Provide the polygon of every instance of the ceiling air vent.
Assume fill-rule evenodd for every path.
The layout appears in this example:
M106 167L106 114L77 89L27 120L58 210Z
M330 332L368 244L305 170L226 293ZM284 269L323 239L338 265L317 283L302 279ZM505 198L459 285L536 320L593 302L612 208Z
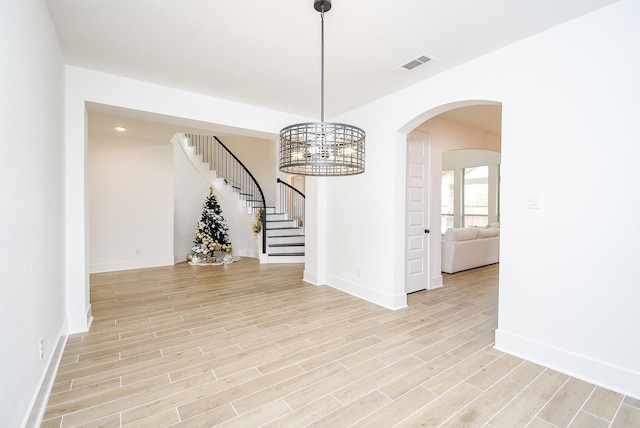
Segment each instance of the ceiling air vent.
M434 59L425 54L423 54L413 59L402 65L396 67L391 71L402 73L409 71Z

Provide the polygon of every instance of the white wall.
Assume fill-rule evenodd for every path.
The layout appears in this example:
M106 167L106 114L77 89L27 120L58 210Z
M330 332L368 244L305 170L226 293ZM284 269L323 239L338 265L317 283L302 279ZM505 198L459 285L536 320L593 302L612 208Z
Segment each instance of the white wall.
M269 201L268 205L272 206L276 200L277 144L277 140L259 139L247 139L246 137L232 136L219 137L223 143L238 157L259 182L264 193L265 198Z
M54 30L44 0L0 1L0 93L0 132L3 137L3 153L0 159L0 193L3 199L0 215L0 334L2 345L0 356L0 426L19 427L25 423L58 343L65 331L64 212L64 65ZM44 358L39 358L39 338L44 339Z
M146 140L90 134L88 155L90 239L90 272L101 272L173 264L173 145L168 141Z
M337 119L367 130L367 173L352 180L327 181L322 196L326 199L329 215L316 229L328 231L325 271L317 274L348 280L388 298L386 304L399 300L404 274L404 166L406 133L441 111L479 100L503 102L502 163L502 213L499 324L496 347L640 399L640 341L634 340L639 319L640 288L633 267L637 259L634 245L640 236L640 224L637 220L640 202L634 198L640 131L636 124L640 108L640 25L640 2L624 0L509 46L368 105ZM533 210L528 208L529 194L539 194L542 209ZM363 263L364 279L356 279L351 271L352 263ZM334 228L343 213L342 221L352 226Z
M466 168L500 163L500 152L495 151L472 149L463 149L459 150L450 150L443 153L442 170L461 169Z

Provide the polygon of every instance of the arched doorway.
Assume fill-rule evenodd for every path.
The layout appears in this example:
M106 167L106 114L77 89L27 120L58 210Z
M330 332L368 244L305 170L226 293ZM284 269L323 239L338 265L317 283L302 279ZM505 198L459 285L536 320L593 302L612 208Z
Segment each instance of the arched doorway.
M450 104L433 109L423 115L424 120L412 129L407 130L406 194L405 239L405 291L408 293L425 289L442 287L440 240L441 222L441 202L442 163L443 153L450 150L465 149L480 149L501 151L501 104L493 101L479 101L475 100Z

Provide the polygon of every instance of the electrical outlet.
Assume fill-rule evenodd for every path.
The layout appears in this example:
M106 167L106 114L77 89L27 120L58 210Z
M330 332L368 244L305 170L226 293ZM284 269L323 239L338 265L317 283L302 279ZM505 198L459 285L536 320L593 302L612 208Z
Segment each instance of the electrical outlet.
M141 254L141 250L142 249L138 248L136 249L135 250L135 255L139 255Z
M40 360L42 360L44 356L44 343L43 338L40 338L39 345L39 356Z
M361 277L362 273L362 270L359 266L356 270L356 275L357 277Z

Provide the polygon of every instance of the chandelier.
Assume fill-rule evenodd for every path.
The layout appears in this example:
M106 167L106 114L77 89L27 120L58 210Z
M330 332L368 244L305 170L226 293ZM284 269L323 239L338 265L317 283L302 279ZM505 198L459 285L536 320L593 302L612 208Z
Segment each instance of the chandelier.
M279 161L279 167L282 172L293 174L317 176L337 176L358 174L364 172L365 158L365 132L360 128L350 125L324 121L324 13L331 9L331 0L314 0L314 7L321 15L321 121L295 124L284 128L280 131Z

